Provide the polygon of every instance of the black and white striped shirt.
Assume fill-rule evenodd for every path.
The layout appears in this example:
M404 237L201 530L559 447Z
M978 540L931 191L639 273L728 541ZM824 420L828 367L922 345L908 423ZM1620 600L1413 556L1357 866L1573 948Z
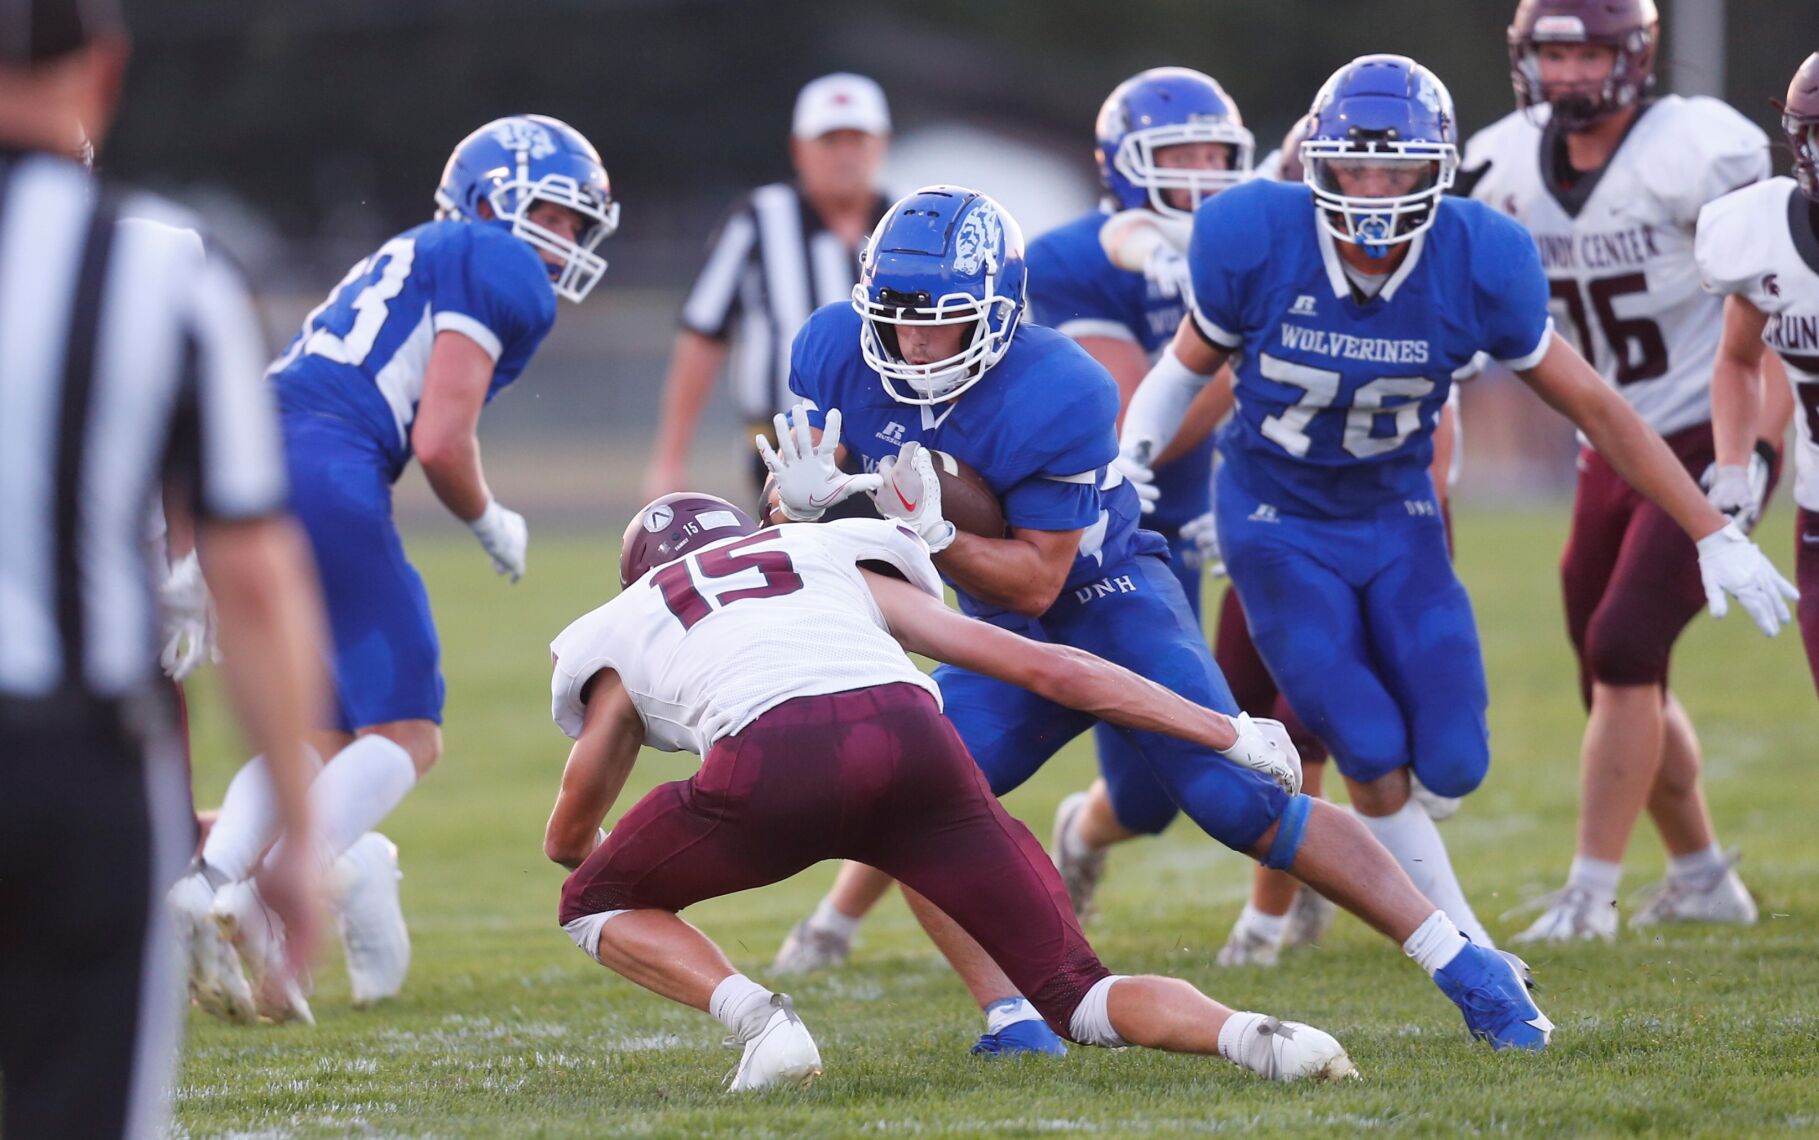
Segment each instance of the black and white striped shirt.
M711 252L683 307L680 322L686 328L703 335L732 342L729 382L735 403L747 420L764 421L793 402L788 389L789 357L793 337L814 310L825 304L848 301L859 275L858 256L822 220L793 183L775 183L758 188L742 198L729 213L711 244ZM876 202L867 228L881 216L888 204L881 196Z
M281 446L268 391L261 381L267 353L256 312L238 272L208 252L185 214L153 197L110 190L75 162L43 154L0 154L0 698L35 699L74 693L107 699L132 693L153 681L157 669L155 579L146 542L147 521L167 478L189 488L199 520L256 518L281 509L287 496Z

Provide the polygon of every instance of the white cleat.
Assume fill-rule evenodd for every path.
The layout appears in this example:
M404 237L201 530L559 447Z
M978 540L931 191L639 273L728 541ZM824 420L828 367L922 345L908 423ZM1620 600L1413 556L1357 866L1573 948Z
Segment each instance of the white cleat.
M354 1006L363 1007L397 994L404 984L411 961L411 941L399 898L398 849L382 834L370 831L354 844L335 862L329 874L331 896L345 956Z
M1758 910L1754 900L1734 869L1741 854L1734 849L1726 854L1726 862L1722 870L1708 875L1682 880L1672 878L1644 890L1639 897L1647 899L1627 924L1634 930L1665 923L1724 923L1752 925L1758 920Z
M1078 792L1065 797L1058 807L1053 827L1050 850L1053 861L1061 876L1077 919L1084 923L1092 911L1092 901L1104 871L1106 856L1106 849L1091 849L1073 837L1073 824L1088 801L1088 792Z
M166 895L183 958L187 965L189 995L208 1014L233 1022L252 1023L257 1017L252 990L236 953L210 917L216 893L201 870L183 876Z
M1360 1074L1341 1045L1331 1035L1305 1024L1268 1017L1254 1028L1240 1046L1238 1064L1267 1079L1284 1082L1308 1079L1330 1081L1358 1078Z
M773 994L770 1001L774 1011L759 1034L746 1044L739 1064L729 1077L726 1086L729 1091L752 1091L785 1086L806 1087L823 1073L821 1058L815 1043L804 1025L794 1012L792 999L786 994Z
M1337 914L1337 906L1309 886L1303 885L1298 891L1288 916L1282 946L1318 945L1329 930Z
M1447 797L1434 792L1423 785L1419 779L1415 777L1411 771L1411 796L1422 808L1432 821L1437 823L1445 820L1456 814L1463 800L1459 797Z
M1244 924L1242 918L1233 928L1226 942L1216 956L1216 965L1223 967L1237 967L1244 966L1273 967L1278 964L1281 947L1279 943L1257 933Z
M265 906L251 880L230 884L218 892L210 915L224 938L236 948L247 970L258 1015L277 1023L298 1019L310 1025L316 1024L299 978L290 975L285 961L284 933L278 919Z
M772 973L784 975L803 975L840 966L847 960L852 948L852 939L814 927L809 919L804 919L795 925L780 948L771 968Z
M1614 941L1617 934L1618 919L1614 901L1596 896L1587 888L1569 885L1561 890L1507 912L1505 918L1537 908L1544 908L1542 914L1527 928L1510 939L1513 944L1538 943L1565 943L1594 940Z

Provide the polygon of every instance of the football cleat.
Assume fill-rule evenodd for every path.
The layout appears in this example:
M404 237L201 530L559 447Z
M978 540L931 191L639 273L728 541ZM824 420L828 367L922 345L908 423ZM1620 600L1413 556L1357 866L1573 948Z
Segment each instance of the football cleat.
M1617 936L1617 914L1614 900L1601 898L1587 888L1568 884L1565 888L1507 912L1505 918L1539 908L1543 911L1527 928L1510 939L1513 944L1546 942L1561 943L1599 939L1609 942Z
M1733 849L1726 853L1723 868L1708 874L1680 879L1671 876L1663 883L1645 889L1637 895L1643 906L1628 920L1632 930L1665 923L1692 922L1752 925L1759 919L1756 903L1734 869L1741 852Z
M187 964L189 995L208 1014L233 1022L250 1023L257 1019L253 993L236 953L210 917L216 894L203 872L197 869L178 881L166 896L183 957Z
M1245 924L1242 917L1234 926L1226 942L1216 956L1216 964L1222 967L1252 966L1273 967L1278 964L1281 946L1279 942L1270 939L1258 933Z
M253 881L242 881L230 884L217 893L210 916L224 938L236 948L246 968L258 1014L276 1023L298 1020L313 1026L315 1022L300 978L290 973L285 958L285 939L281 923L264 904Z
M1078 792L1065 797L1056 811L1051 844L1052 858L1065 886L1076 917L1084 923L1092 910L1092 900L1104 871L1106 856L1106 849L1092 849L1073 838L1073 824L1088 801L1088 792Z
M1066 1044L1044 1020L1029 1019L1013 1023L996 1032L983 1033L970 1050L971 1055L992 1057L1013 1056L1065 1056L1067 1052Z
M795 925L780 948L771 968L772 973L783 975L803 975L840 966L847 960L852 948L852 939L813 926L808 918Z
M1283 946L1316 945L1320 943L1330 928L1337 914L1337 906L1309 886L1303 885L1299 890L1287 917Z
M806 1087L824 1071L817 1046L793 1008L793 1000L787 995L778 993L771 996L770 1002L774 1011L760 1032L746 1044L739 1064L727 1078L726 1086L729 1091L753 1091L782 1086Z
M384 835L369 831L338 859L330 871L330 892L346 962L354 1006L363 1007L398 993L407 977L411 959L411 941L399 898L398 850Z
M1434 822L1442 822L1457 813L1463 798L1443 796L1427 788L1411 771L1410 782L1411 796Z
M1333 1081L1359 1077L1359 1073L1342 1046L1329 1034L1305 1024L1268 1017L1247 1034L1237 1050L1239 1065L1267 1079L1284 1082L1307 1079Z
M1489 1043L1494 1050L1517 1048L1539 1051L1547 1046L1554 1025L1531 999L1532 977L1524 961L1506 952L1486 949L1468 942L1455 958L1433 976L1436 984L1460 1010L1472 1036Z

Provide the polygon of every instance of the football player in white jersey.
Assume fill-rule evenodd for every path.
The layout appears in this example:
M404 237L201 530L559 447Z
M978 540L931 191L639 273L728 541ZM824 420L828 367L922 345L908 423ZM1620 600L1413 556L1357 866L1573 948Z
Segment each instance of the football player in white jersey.
M1113 976L1084 940L1059 877L1031 832L1003 811L941 707L941 690L906 657L905 649L974 668L1123 725L1180 735L1298 788L1295 755L1279 725L1207 710L1125 669L1070 647L1036 642L950 611L925 541L894 520L860 519L762 529L741 510L713 496L677 493L654 500L630 522L621 552L621 595L570 625L553 643L553 717L574 742L545 838L546 855L574 871L562 888L561 923L577 944L598 962L657 993L716 1016L745 1050L728 1084L735 1092L809 1082L822 1071L820 1053L787 998L736 972L718 947L675 913L697 901L776 882L826 858L862 858L919 892L974 935L1056 1031L1084 1043L1217 1055L1271 1079L1342 1078L1355 1072L1342 1047L1319 1029L1224 1007L1177 978ZM621 817L610 835L599 831L643 745L702 756L695 777L658 786ZM1359 826L1322 856L1375 864L1381 890L1409 920L1433 908Z
M1767 136L1729 106L1708 97L1647 97L1659 38L1655 0L1521 0L1508 34L1517 110L1469 140L1459 182L1470 194L1523 222L1537 242L1548 275L1557 325L1698 477L1714 462L1709 381L1721 323L1719 301L1701 291L1693 254L1695 221L1705 203L1769 176ZM1666 687L1669 653L1679 634L1705 602L1693 542L1587 445L1581 450L1572 532L1561 563L1568 624L1590 713L1581 753L1582 795L1577 852L1565 889L1543 901L1544 913L1514 941L1614 938L1621 863L1634 824L1646 806L1669 852L1669 890L1631 918L1632 927L1675 918L1753 923L1756 908L1715 839L1699 780L1699 744L1684 710ZM1761 424L1776 442L1784 421Z
M1798 406L1794 493L1798 507L1796 552L1801 632L1815 683L1819 688L1819 51L1806 58L1791 81L1783 107L1783 126L1794 157L1793 178L1778 178L1742 189L1707 205L1700 213L1696 254L1705 289L1725 297L1723 335L1714 367L1712 396L1717 463L1712 493L1714 503L1725 509L1719 495L1747 511L1751 493L1747 467L1758 410L1758 371L1777 358L1786 368Z

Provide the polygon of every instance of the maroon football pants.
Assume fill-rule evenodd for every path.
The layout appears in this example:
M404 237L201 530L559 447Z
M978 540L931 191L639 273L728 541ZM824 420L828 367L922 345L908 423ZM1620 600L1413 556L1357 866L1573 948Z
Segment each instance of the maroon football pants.
M1819 689L1819 513L1802 508L1798 513L1796 524L1796 583L1801 595L1797 605L1797 615L1815 689Z
M606 911L640 909L679 911L698 901L775 883L825 859L852 859L878 868L928 898L980 944L1058 1033L1069 1038L1071 1014L1093 984L1109 975L1078 926L1059 875L1033 834L1001 808L953 727L926 691L907 683L794 699L764 713L744 730L713 744L694 778L657 786L619 820L605 841L563 885L560 922Z

